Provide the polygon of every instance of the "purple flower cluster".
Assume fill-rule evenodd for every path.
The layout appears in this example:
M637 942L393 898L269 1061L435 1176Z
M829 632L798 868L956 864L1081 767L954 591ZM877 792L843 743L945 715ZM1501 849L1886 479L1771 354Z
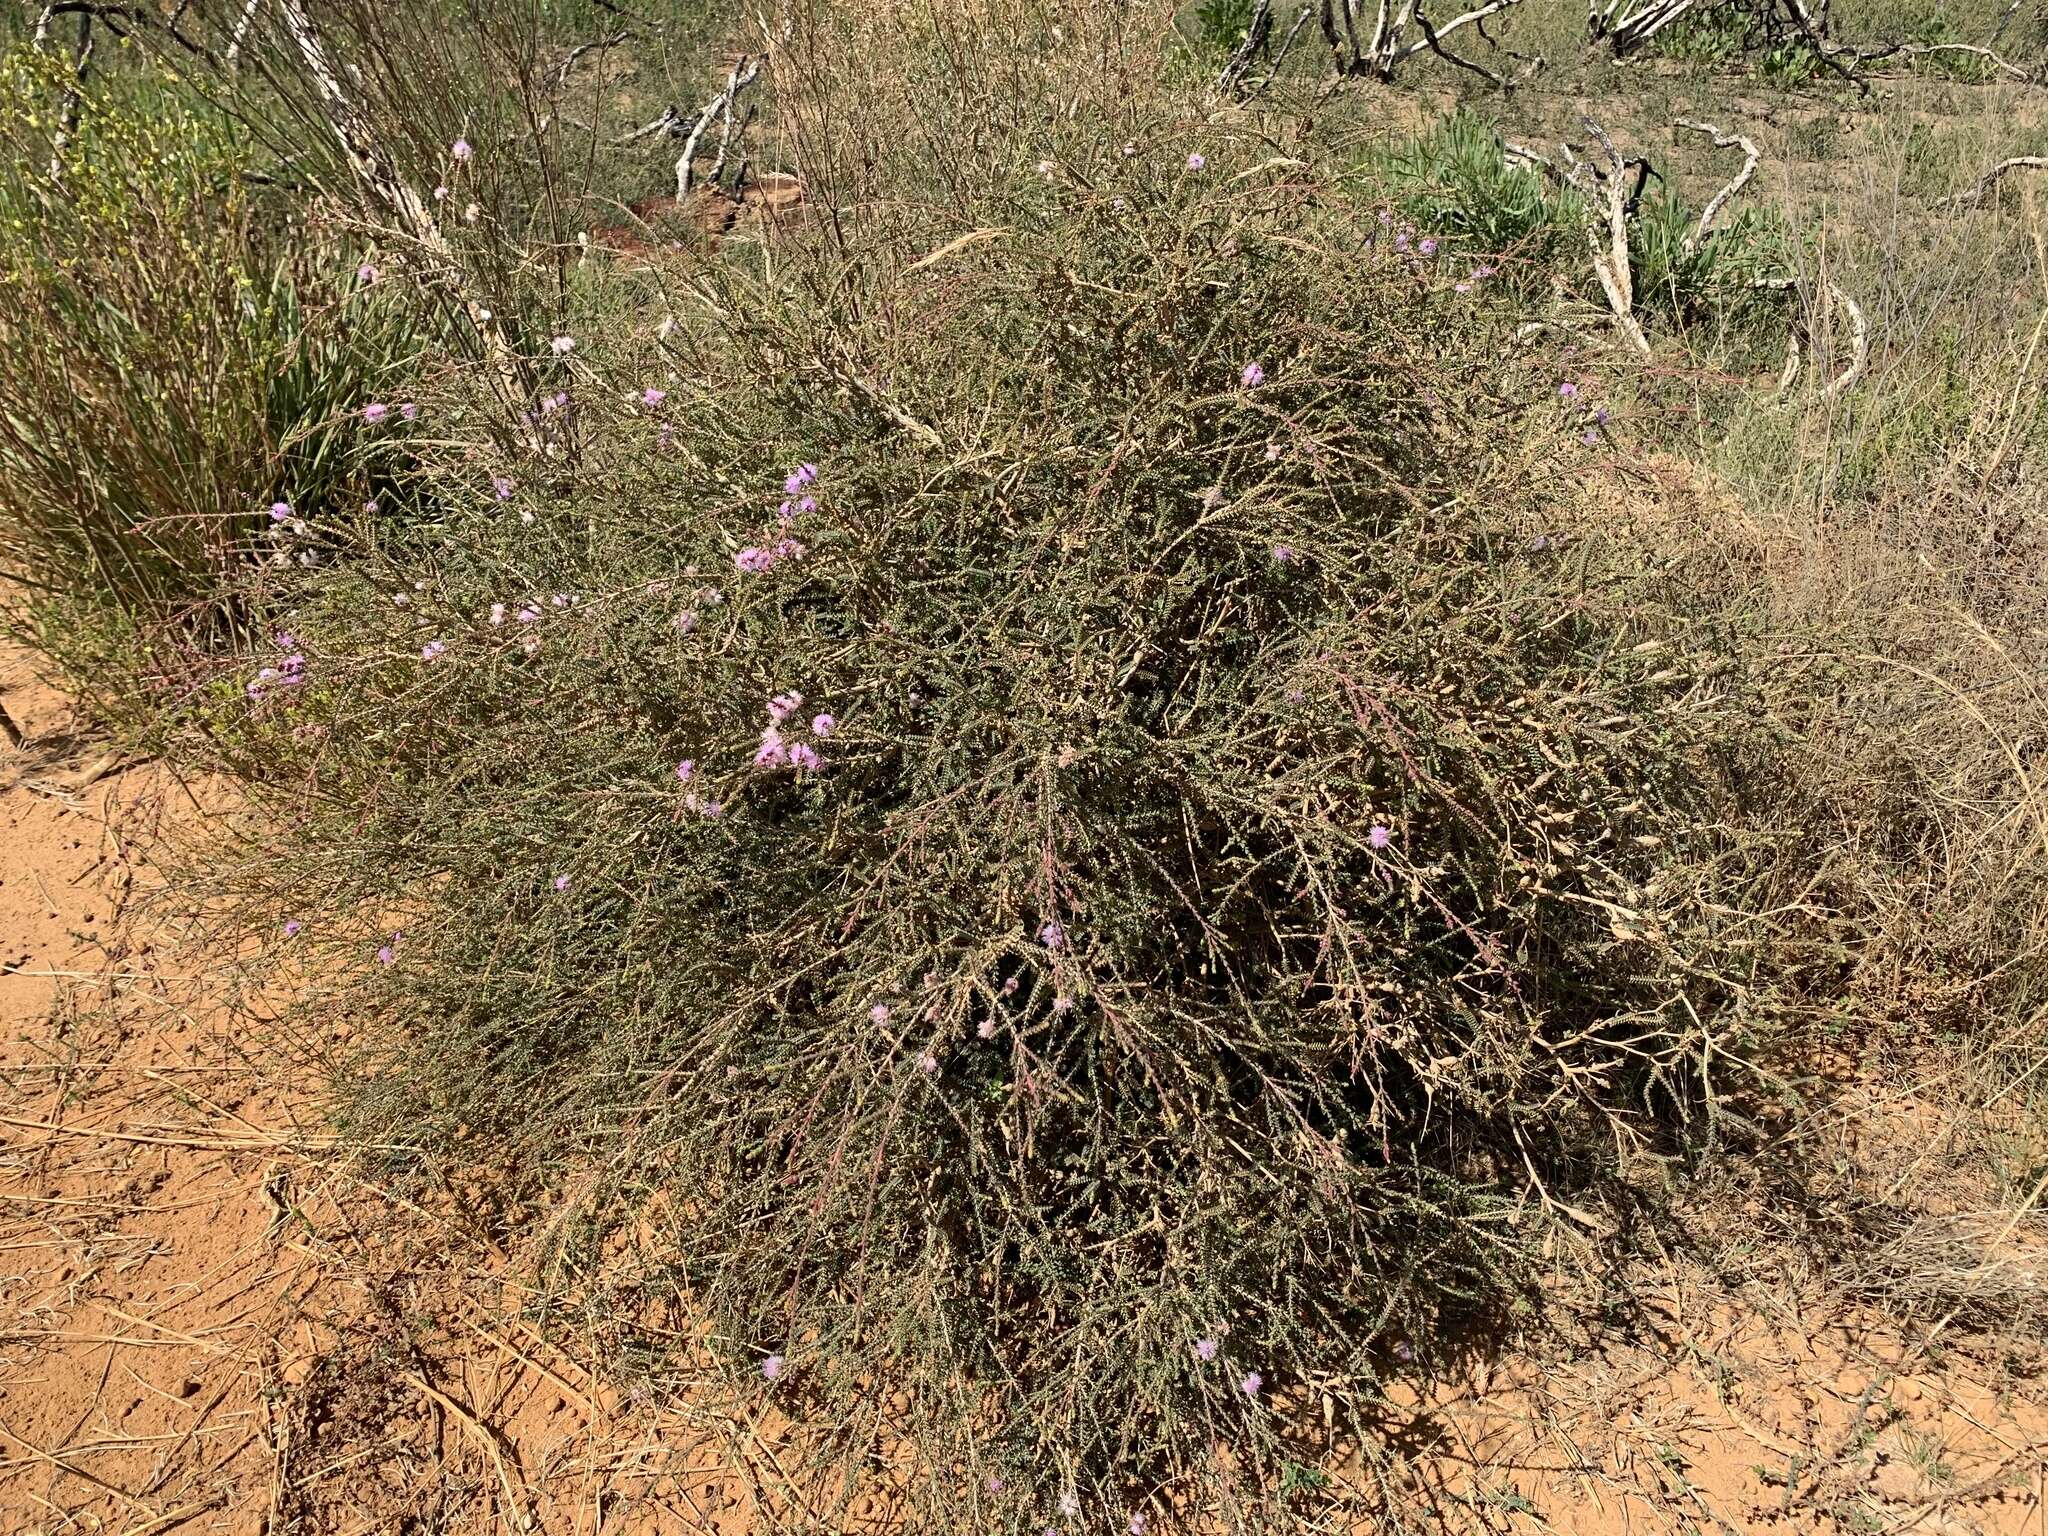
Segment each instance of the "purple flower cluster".
M287 632L279 632L274 638L283 655L275 666L264 665L244 689L249 698L258 698L275 689L286 690L300 686L305 680L306 661L295 637Z
M787 767L815 773L821 766L821 759L812 742L786 736L783 729L804 705L803 695L793 690L771 697L766 706L769 722L763 731L753 759L753 766L765 768ZM837 728L836 719L827 712L813 716L810 733L817 741L829 738Z
M793 530L798 517L816 511L817 503L814 497L804 492L817 480L817 467L806 462L786 477L784 484L785 499L780 503L775 536L761 543L745 546L736 553L734 559L737 569L748 574L761 574L784 560L800 558L807 553L807 546L793 536Z

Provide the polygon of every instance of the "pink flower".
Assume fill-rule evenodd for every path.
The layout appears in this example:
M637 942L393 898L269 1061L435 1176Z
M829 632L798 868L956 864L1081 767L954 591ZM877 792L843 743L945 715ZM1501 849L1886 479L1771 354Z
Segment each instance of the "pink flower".
M680 782L687 782L693 777L695 770L694 760L685 759L678 763L675 770L675 775Z
M813 734L820 739L830 738L836 730L836 718L828 713L821 713L813 717L811 727Z
M502 627L505 619L506 609L504 603L493 603L490 607L488 617L489 624L493 627Z
M754 574L765 572L775 563L775 557L769 551L756 546L747 546L738 551L734 557L735 566L743 572Z
M793 768L816 772L820 766L820 760L815 750L807 743L797 743L788 747L788 757L790 764Z
M566 891L572 883L570 874L565 873L556 876L553 881L553 888L558 892Z
M531 624L537 622L542 615L541 610L530 604L521 608L517 615L518 622L522 624Z
M375 284L379 277L379 269L373 264L366 261L359 266L357 273L358 281L365 285Z
M1369 829L1368 838L1370 846L1376 850L1383 850L1388 847L1391 841L1392 834L1386 826L1375 824Z
M1047 922L1040 931L1039 938L1047 949L1057 951L1064 947L1066 941L1062 925L1055 920Z
M493 493L496 500L501 503L510 500L514 493L514 483L509 477L502 475L494 475L491 482Z
M473 152L472 146L463 138L459 137L452 145L450 151L452 158L458 162L467 162L472 158Z
M1254 1371L1246 1374L1242 1379L1240 1383L1241 1390L1249 1397L1256 1397L1261 1391L1264 1385L1262 1376L1258 1372Z
M1274 546L1272 553L1272 558L1275 563L1283 565L1294 563L1299 557L1298 552L1291 546L1282 544Z
M272 522L281 523L293 517L293 510L289 503L281 500L273 503L269 509L269 514Z
M645 389L642 394L642 403L651 408L660 406L666 399L666 391L650 386Z
M282 929L284 936L289 938L297 935L302 929L302 923L296 919L285 921Z
M779 1353L770 1355L764 1359L760 1367L763 1378L771 1382L777 1380L783 1372L785 1364L785 1357Z
M917 1065L920 1071L928 1076L936 1073L938 1066L937 1058L929 1052L924 1052L917 1059Z
M1579 392L1577 385L1570 381L1563 381L1558 387L1558 396L1562 399L1571 399L1576 397Z
M389 413L389 407L383 403L371 402L364 405L361 411L362 417L365 423L373 426L382 422Z
M1262 384L1265 376L1263 368L1257 361L1246 363L1241 375L1243 385L1248 388L1255 388Z
M1074 1005L1072 998L1064 994L1059 994L1053 999L1052 1008L1055 1013L1063 1015L1071 1011Z
M869 1009L869 1016L872 1022L878 1025L886 1025L892 1016L892 1009L888 1004L878 1002Z
M1189 155L1186 163L1189 170L1199 172L1206 168L1206 159L1200 152L1194 152Z
M803 704L802 694L792 691L777 695L768 702L767 711L773 721L779 724Z
M420 653L422 661L431 662L436 660L444 653L446 648L444 642L437 640L428 642L422 649Z
M556 335L551 342L551 349L557 356L566 356L574 349L576 344L573 337L566 335Z
M755 766L779 766L787 760L787 749L777 728L772 725L764 730L759 746L753 760Z
M1194 1347L1194 1351L1198 1358L1204 1362L1213 1361L1217 1356L1219 1345L1217 1339L1205 1337L1197 1341Z
M417 404L412 402L401 403L399 408L403 420L408 423L416 422L419 414L419 408Z

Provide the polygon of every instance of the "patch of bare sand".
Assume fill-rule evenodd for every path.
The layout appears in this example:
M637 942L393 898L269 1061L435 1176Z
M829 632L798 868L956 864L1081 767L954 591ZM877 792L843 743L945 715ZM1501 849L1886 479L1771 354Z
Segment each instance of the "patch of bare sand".
M780 1421L619 1390L622 1373L557 1330L460 1193L421 1206L391 1199L326 1143L316 1112L245 1059L222 970L198 974L193 951L128 912L156 839L204 814L199 800L149 764L90 780L103 760L67 735L69 712L12 656L0 657L0 700L31 741L0 765L0 1532L54 1533L721 1532L887 1530L888 1500L877 1493L804 1505L785 1469L799 1459ZM2019 1536L2042 1531L2048 1414L2037 1339L1903 1322L1858 1285L1779 1261L1762 1208L1749 1265L1678 1260L1630 1269L1620 1312L1566 1319L1533 1342L1418 1367L1388 1394L1381 1454L1337 1467L1325 1529L1614 1532L1909 1532ZM1867 1139L1873 1116L1893 1116L1913 1147L1929 1145L1924 1110L1878 1079L1850 1077L1869 1105L1841 1121ZM1561 1274L1599 1262L1592 1250L1559 1256Z

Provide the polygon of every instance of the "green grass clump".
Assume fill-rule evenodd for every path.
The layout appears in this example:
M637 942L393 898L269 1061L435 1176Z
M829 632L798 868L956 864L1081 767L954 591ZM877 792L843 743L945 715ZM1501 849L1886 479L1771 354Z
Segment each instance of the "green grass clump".
M623 287L590 297L543 459L502 466L446 455L443 525L318 580L291 620L304 681L250 700L234 741L246 777L290 788L278 844L240 878L270 923L306 916L326 974L390 1024L350 1109L353 1135L435 1149L487 1145L548 1181L581 1164L603 1170L557 1223L548 1284L617 1336L651 1304L686 1301L737 1382L826 1425L855 1464L880 1442L917 1445L917 1529L1027 1529L1216 1505L1243 1519L1312 1497L1294 1411L1329 1394L1342 1429L1361 1434L1379 1352L1470 1302L1514 1293L1553 1199L1586 1202L1629 1159L1680 1147L1743 1030L1755 931L1741 924L1747 854L1724 814L1758 753L1742 672L1639 565L1541 537L1546 471L1582 448L1547 373L1501 370L1502 331L1388 245L1371 207L1307 195L1247 137L1120 119L1098 104L1051 151L1069 177L991 176L950 228L841 227L702 274L666 339ZM516 487L502 504L480 482L500 466Z
M1370 159L1367 175L1392 187L1395 203L1416 227L1460 251L1484 256L1496 273L1489 287L1527 305L1562 284L1586 305L1605 305L1586 253L1588 206L1581 192L1505 155L1501 135L1481 117L1462 111L1447 115ZM1796 244L1781 215L1748 207L1726 217L1702 239L1696 232L1700 211L1666 182L1649 184L1628 219L1636 315L1656 332L1676 335L1691 343L1769 350L1779 344L1784 322L1782 297L1757 283L1791 272Z
M352 294L356 269L326 245L285 249L242 175L239 152L222 124L151 73L80 89L47 57L22 49L0 60L0 227L0 367L10 383L0 422L0 566L26 599L47 645L85 655L118 631L138 636L175 621L189 636L237 619L232 594L252 564L274 558L272 503L316 519L361 502L374 483L358 450L358 411L413 353L415 323L401 305Z

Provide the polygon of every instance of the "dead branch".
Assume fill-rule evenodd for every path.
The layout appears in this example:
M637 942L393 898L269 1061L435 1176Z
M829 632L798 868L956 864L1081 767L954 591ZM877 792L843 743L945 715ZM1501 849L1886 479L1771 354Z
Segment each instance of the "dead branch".
M725 141L729 141L732 127L732 105L737 96L758 77L764 61L763 57L742 54L735 62L721 91L706 104L688 133L682 153L677 163L677 199L679 203L687 197L692 186L694 163L700 139L712 121L722 116L725 124ZM725 152L723 140L718 161L722 167Z
M1714 223L1725 207L1751 180L1759 164L1760 152L1753 141L1738 134L1725 133L1713 124L1680 118L1674 126L1704 133L1710 137L1717 148L1740 148L1744 153L1744 162L1738 173L1709 199L1703 210L1695 232L1685 242L1685 250L1692 251L1713 232Z
M1263 79L1246 95L1246 101L1257 99L1278 75L1311 13L1311 8L1304 3L1298 8L1296 16L1278 50L1274 55Z
M80 8L77 12L78 22L72 78L63 95L52 140L52 154L47 169L47 176L54 181L61 177L65 151L76 131L82 104L84 87L90 71L95 45L93 30L94 11ZM55 7L47 7L44 18L39 18L36 35L39 43L47 37L48 17L54 13Z
M1215 84L1215 93L1225 96L1238 94L1253 60L1269 46L1273 22L1272 0L1258 0L1246 35L1227 61ZM1300 14L1306 15L1306 6Z
M1843 63L1839 55L1856 51L1842 48L1828 41L1825 34L1825 7L1821 21L1817 23L1803 0L1782 0L1785 9L1803 38L1825 65L1857 89L1860 95L1869 96L1871 88L1856 70Z
M1968 190L1945 199L1935 205L1940 210L1959 210L1973 205L2006 176L2016 170L2035 170L2048 169L2048 156L2015 156L2000 162L1989 170Z
M1867 319L1859 303L1824 273L1815 282L1825 302L1846 317L1849 329L1849 360L1822 389L1818 398L1824 403L1832 402L1852 388L1867 372L1869 357L1869 337ZM1801 361L1800 332L1807 327L1804 320L1795 320L1788 346L1788 357L1777 387L1777 397L1782 401L1796 378ZM1810 314L1816 309L1813 296L1797 277L1755 279L1753 288L1793 292L1800 300L1803 313Z
M1603 7L1601 0L1589 0L1588 39L1594 42L1607 40L1616 58L1625 57L1646 45L1654 36L1692 11L1699 0L1607 0Z
M590 53L610 49L618 46L633 36L632 28L622 28L610 36L578 45L571 49L558 68L555 76L553 89L558 92L566 86L568 78L577 63Z
M1985 59L1996 71L2028 84L2040 83L2038 73L2025 70L2007 61L1988 47L1959 43L1917 44L1899 43L1889 51L1894 54L1908 56L1929 56L1947 53L1960 53Z
M675 132L682 119L680 112L673 104L664 107L657 117L612 141L615 146L624 146L658 134Z
M237 65L247 35L260 8L261 0L246 0L231 33L229 43L223 55L223 61L231 69Z
M1424 35L1424 41L1430 50L1449 63L1477 74L1498 88L1506 90L1511 82L1474 61L1452 52L1443 45L1440 35L1427 18L1422 0L1415 0L1413 14Z
M1566 159L1565 177L1587 197L1587 235L1589 254L1618 329L1638 355L1646 359L1652 354L1649 342L1633 312L1633 282L1627 235L1627 220L1636 196L1625 189L1629 162L1623 160L1605 131L1589 117L1580 119L1597 142L1603 163L1580 159L1569 145L1562 146ZM1640 189L1647 163L1635 162L1642 167L1635 186Z
M1339 74L1390 81L1398 65L1421 52L1431 51L1455 65L1475 72L1503 88L1511 83L1487 68L1449 50L1445 40L1468 26L1478 29L1483 20L1515 5L1522 0L1489 0L1442 24L1433 24L1422 10L1426 0L1379 0L1370 35L1366 33L1359 11L1361 0L1322 0L1319 12L1324 36Z

